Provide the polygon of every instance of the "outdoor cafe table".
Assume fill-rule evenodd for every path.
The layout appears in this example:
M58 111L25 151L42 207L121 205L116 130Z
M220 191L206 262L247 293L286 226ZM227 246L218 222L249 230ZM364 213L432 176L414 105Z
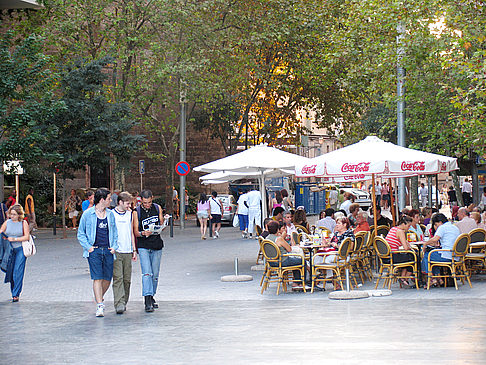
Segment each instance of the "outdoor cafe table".
M325 247L321 242L322 242L322 238L319 236L310 236L312 240L303 242L299 245L297 246L307 250L308 250L309 254L310 275L311 279L312 278L312 274L313 256L314 250L316 250Z

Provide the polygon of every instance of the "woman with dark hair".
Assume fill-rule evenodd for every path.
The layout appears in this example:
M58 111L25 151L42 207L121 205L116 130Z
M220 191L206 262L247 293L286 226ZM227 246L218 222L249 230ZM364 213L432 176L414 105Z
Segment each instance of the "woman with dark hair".
M201 239L205 240L206 239L206 235L208 220L210 217L210 204L206 195L207 194L201 193L200 198L197 204L197 217L200 223L200 225Z
M29 226L26 220L24 220L24 213L23 209L20 205L17 204L11 205L7 213L8 218L2 225L0 229L0 233L4 239L10 242L11 248L11 258L7 258L5 253L4 258L6 266L2 264L2 270L6 269L6 273L5 282L10 282L11 286L12 302L18 302L22 288L25 269L26 257L24 254L22 244L23 241L28 241L30 237L29 230ZM11 265L7 265L9 264L11 259Z
M402 215L398 222L398 225L390 229L385 239L389 245L392 251L408 250L412 250L410 245L406 238L406 232L409 230L412 223L412 218L406 215ZM392 253L394 263L401 263L410 261L414 261L414 256L410 253ZM402 268L401 276L406 277L411 276L412 272L412 267ZM400 282L402 286L407 288L411 286L407 279L401 278Z
M274 215L273 212L274 209L278 207L282 207L283 203L283 199L280 191L276 191L275 194L275 195L271 200L270 202L269 211L273 213L271 214Z
M448 251L432 251L429 258L433 261L451 262L452 258L452 249L457 238L460 234L460 230L447 219L445 215L441 213L437 213L432 217L431 222L434 236L427 241L427 246L439 246ZM426 273L428 273L428 254L424 254L424 258L422 260L422 270ZM435 266L433 269L433 275L439 275L440 267ZM435 278L430 282L435 286L439 284L443 284L443 279L438 282ZM424 250L426 247L424 244Z
M285 211L289 211L293 209L294 209L294 207L290 198L287 190L286 189L282 189L280 192L280 193L282 197L282 205L285 210Z
M307 221L306 214L304 209L297 209L294 214L293 219L293 220L294 225L299 225L303 227L309 232L309 225Z
M271 221L267 224L269 235L265 238L274 242L278 246L280 251L282 255L292 252L292 249L285 239L287 235L287 231L286 226L283 222ZM302 264L302 258L297 256L282 256L282 267L298 265ZM293 273L294 280L298 281L301 280L301 274L299 270L294 270ZM292 283L292 288L299 289L303 287L296 282ZM275 266L279 264L274 263L270 263L271 266Z

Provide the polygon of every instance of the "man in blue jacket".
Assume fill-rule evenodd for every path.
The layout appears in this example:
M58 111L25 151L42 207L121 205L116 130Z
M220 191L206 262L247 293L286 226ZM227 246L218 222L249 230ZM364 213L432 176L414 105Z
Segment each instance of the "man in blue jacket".
M83 254L88 260L91 278L93 281L93 288L95 299L97 304L96 317L104 317L104 308L103 297L110 285L112 279L114 255L115 251L118 247L118 235L114 216L112 211L108 209L111 201L111 193L106 189L99 189L95 192L94 199L94 206L86 210L82 216L79 226L77 237L83 249Z

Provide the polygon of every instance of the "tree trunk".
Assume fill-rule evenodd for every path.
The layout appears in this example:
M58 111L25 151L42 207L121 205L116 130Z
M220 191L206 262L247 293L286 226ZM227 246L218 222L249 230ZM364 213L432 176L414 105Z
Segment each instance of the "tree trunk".
M473 186L472 194L473 202L476 206L479 204L480 200L479 182L478 171L478 167L474 160L473 162L472 160L471 176L472 174L472 188Z
M418 176L414 176L410 178L410 189L411 205L413 209L419 209L419 205L418 188Z
M464 206L464 202L462 197L462 193L460 187L459 179L456 171L453 171L449 174L451 174L455 191L456 193L458 204L460 206Z

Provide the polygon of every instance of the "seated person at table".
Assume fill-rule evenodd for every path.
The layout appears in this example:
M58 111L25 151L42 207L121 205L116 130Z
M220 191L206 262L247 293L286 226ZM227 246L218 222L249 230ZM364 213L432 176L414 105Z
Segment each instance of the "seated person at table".
M293 223L292 222L292 216L290 212L285 212L283 215L283 221L286 226L287 234L287 238L285 239L289 242L292 241L292 245L294 244L293 241L292 239L291 241L292 234L293 232L297 232L297 231Z
M410 245L406 238L406 234L410 227L412 223L412 218L406 215L402 215L402 216L398 222L398 225L390 229L385 239L389 245L392 251L393 258L393 263L401 263L410 261L414 261L414 256L410 253L394 253L393 251L408 250L412 250ZM402 269L401 276L408 277L406 276L411 276L413 270L410 266ZM407 279L400 279L402 286L407 287L411 285Z
M283 217L284 209L283 207L275 207L273 211L273 216L272 218L273 220L278 222L283 221Z
M381 215L381 208L378 204L376 207L377 214L376 212L377 220L377 226L381 226L383 225L391 227L393 221L386 217ZM369 217L368 219L368 223L371 225L374 225L374 221L373 217Z
M344 217L336 219L336 223L335 232L331 238L329 243L323 245L326 247L324 247L318 250L317 253L326 253L334 251L337 251L339 247L344 240L349 237L354 241L355 237L348 218ZM322 256L316 255L314 262L316 264L322 264L323 259L325 263L333 263L336 259L336 255L332 254L334 255ZM332 270L327 270L327 276L332 275Z
M470 217L470 213L467 208L461 207L458 211L457 216L459 220L455 225L459 229L461 234L464 233L468 233L472 230L478 228L476 221L472 218Z
M424 233L421 228L419 222L420 224L420 214L418 210L416 209L412 209L408 211L407 215L412 218L412 222L410 227L410 231L414 232L416 234L418 242L419 241L423 241L424 237Z
M270 218L265 218L264 221L264 229L261 236L262 238L266 238L269 234L268 227L268 223L273 220Z
M361 211L357 214L356 221L356 227L354 231L355 234L362 231L370 231L370 227L368 221L367 222L368 216L367 212L363 211Z
M303 207L299 207L295 212L293 218L294 225L299 225L303 227L309 232L309 224L308 224L306 215L305 211Z
M328 228L330 232L334 232L334 227L335 229L336 223L334 217L335 212L333 208L328 208L322 212L321 211L321 215L323 212L323 215L319 221L316 224L317 228L322 227Z
M347 216L349 220L352 227L355 227L357 223L356 222L357 216L360 211L360 207L358 203L354 203L350 205L349 210L350 214Z
M271 221L268 224L269 235L265 238L273 241L279 248L282 255L292 252L291 246L286 242L285 238L287 234L286 225L281 222ZM282 256L282 267L298 265L302 264L302 258L297 256ZM295 280L300 280L301 274L299 270L293 270L293 276ZM292 287L294 288L303 287L297 283L292 283ZM270 263L271 266L277 266L277 263Z
M457 238L461 234L459 229L450 222L448 220L445 215L441 213L437 213L431 218L432 231L436 233L426 243L430 246L439 246L439 242L442 249L450 250L448 251L432 251L430 254L431 261L452 262L452 249ZM428 253L425 253L422 262L422 269L427 275L428 271ZM439 275L440 267L435 266L433 269L433 275ZM433 286L439 284L435 278L431 282ZM443 284L443 280L440 278L440 284ZM424 244L424 251L426 246Z
M485 227L486 227L482 221L482 217L480 212L478 212L474 211L470 213L471 218L474 219L477 224L477 228L485 229Z

